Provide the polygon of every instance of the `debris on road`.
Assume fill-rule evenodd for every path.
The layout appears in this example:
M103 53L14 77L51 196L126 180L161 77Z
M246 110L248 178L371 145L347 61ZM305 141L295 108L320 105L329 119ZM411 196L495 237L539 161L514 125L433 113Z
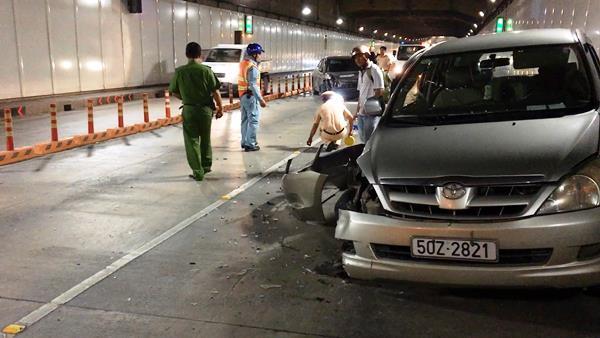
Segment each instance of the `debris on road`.
M261 288L266 290L271 289L278 288L282 288L282 285L276 284L261 284L260 286Z

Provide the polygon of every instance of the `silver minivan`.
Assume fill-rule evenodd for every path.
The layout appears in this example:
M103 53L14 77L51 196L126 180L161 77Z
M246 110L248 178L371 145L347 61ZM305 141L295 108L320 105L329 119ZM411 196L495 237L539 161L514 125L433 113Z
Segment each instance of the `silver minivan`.
M284 193L295 214L303 220L323 221L322 192L324 187L333 186L341 191L336 207L337 221L335 237L343 241L343 265L349 276L360 279L388 279L470 286L525 286L582 287L600 284L600 195L599 122L600 64L595 50L587 37L578 31L551 29L483 35L450 41L428 49L406 70L376 130L368 143L325 154L319 152L311 165L297 172L286 174L283 180Z

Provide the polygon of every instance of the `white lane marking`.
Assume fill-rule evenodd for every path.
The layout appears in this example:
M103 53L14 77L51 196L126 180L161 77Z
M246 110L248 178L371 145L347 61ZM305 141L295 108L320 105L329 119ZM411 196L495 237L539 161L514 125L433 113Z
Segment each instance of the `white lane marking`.
M17 321L17 323L27 327L31 326L76 297L125 266L126 265L149 251L189 226L196 221L212 212L227 202L227 199L220 199L197 213L180 222L157 237L145 243L144 245L122 257L105 268L70 289ZM274 172L280 167L286 164L290 159L294 159L303 152L297 151L270 167L259 176L252 179L230 192L227 196L234 197L253 186L265 177ZM318 139L313 142L314 146L319 143L321 139Z

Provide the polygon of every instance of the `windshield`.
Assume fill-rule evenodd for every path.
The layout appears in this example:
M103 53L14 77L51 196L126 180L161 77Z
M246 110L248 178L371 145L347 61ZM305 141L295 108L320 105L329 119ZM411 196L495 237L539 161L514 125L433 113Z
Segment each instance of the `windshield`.
M238 63L241 59L241 49L228 49L221 48L217 49L211 49L208 54L206 58L205 62L233 62Z
M351 58L335 59L332 58L327 60L327 72L347 72L354 71L358 72L358 67L355 63Z
M592 96L590 84L585 68L577 51L573 46L559 45L522 48L489 52L476 52L423 58L412 69L396 92L389 115L389 121L420 122L432 121L452 123L453 119L462 122L477 122L483 119L490 120L540 118L565 114L573 109L590 107Z
M401 45L398 49L397 56L396 56L398 60L402 60L404 61L409 59L413 54L422 49L426 47L419 45L405 46Z

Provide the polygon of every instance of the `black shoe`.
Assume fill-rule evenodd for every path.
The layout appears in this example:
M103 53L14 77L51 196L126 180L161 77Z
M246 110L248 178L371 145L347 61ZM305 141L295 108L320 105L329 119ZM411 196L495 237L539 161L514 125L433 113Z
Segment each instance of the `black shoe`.
M202 181L203 179L204 178L200 178L200 179L195 176L196 175L191 174L187 176L195 180L196 181Z
M245 150L246 152L259 151L260 149L261 148L257 145L254 147L249 147L245 148Z

